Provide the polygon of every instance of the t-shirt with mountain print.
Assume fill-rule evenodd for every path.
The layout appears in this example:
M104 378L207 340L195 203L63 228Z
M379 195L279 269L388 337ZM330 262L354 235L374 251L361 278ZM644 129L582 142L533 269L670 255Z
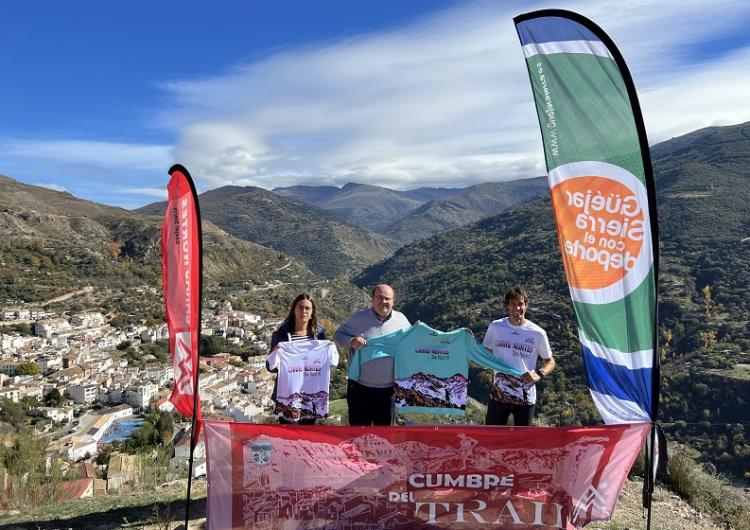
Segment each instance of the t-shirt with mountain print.
M518 326L511 324L507 317L490 323L482 344L487 348L491 349L494 356L504 363L523 373L529 372L535 369L538 358L548 359L552 357L552 353L546 332L539 326L528 320ZM496 371L494 375L491 396L492 400L515 405L530 405L536 403L536 389L534 384L523 384L516 379L510 379L504 373Z
M278 367L276 404L274 410L276 416L290 422L297 422L302 419L310 419L328 416L330 375L331 367L338 365L339 358L337 347L329 340L308 340L306 341L282 342L269 354L267 362L270 370Z
M419 323L409 328L376 338L368 339L366 346L356 351L349 366L349 378L357 382L361 366L369 361L386 357L394 357L395 408L399 412L416 412L449 415L465 415L467 398L469 359L481 365L518 378L523 374L507 366L476 342L470 331L464 328L448 332L442 332L431 328L425 324Z

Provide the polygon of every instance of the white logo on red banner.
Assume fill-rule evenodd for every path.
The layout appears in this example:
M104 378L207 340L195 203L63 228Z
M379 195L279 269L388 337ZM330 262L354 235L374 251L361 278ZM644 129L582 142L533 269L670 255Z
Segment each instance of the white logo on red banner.
M193 372L192 351L190 346L191 336L191 332L181 332L176 334L175 339L175 361L174 359L175 370L174 377L176 386L179 390L181 394L193 396L193 383L192 376Z

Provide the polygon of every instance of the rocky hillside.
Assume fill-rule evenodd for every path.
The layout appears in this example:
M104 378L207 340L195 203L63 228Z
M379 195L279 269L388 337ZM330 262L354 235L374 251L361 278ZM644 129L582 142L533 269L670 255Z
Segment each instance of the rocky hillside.
M158 215L148 216L75 198L67 193L24 184L0 175L0 230L3 235L0 245L0 299L3 305L17 301L42 302L89 285L99 292L116 291L125 306L134 307L139 303L144 315L159 319L163 311L161 297L161 227L163 211ZM331 282L310 271L301 261L272 249L233 237L209 221L203 220L204 251L204 287L206 296L238 295L248 303L265 304L259 307L284 308L298 292L314 290L329 295L333 314L337 315L361 304L363 295L347 282ZM157 287L155 296L141 294L138 303L131 289L145 287Z
M350 275L368 265L388 257L398 245L393 241L343 221L331 213L292 197L284 197L261 188L226 186L202 193L199 197L202 218L210 221L235 237L274 249L296 258L312 271L327 278ZM153 203L135 211L144 214L155 214L164 211L165 203Z

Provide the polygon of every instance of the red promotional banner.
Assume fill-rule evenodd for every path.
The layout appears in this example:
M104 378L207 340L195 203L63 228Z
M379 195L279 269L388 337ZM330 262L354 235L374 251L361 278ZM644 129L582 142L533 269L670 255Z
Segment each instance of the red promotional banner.
M185 416L193 416L194 403L198 406L194 439L197 440L201 425L200 400L196 399L200 324L201 274L201 240L200 225L195 188L186 170L180 166L174 166L170 171L171 178L168 185L168 203L162 227L162 265L164 294L169 335L169 342L174 371L174 385L170 398L176 409Z
M647 423L587 427L517 428L451 426L431 427L336 427L267 425L206 421L206 436L208 475L208 526L212 529L239 528L283 529L288 528L381 529L386 528L553 528L578 529L590 521L609 518L629 470L650 429Z

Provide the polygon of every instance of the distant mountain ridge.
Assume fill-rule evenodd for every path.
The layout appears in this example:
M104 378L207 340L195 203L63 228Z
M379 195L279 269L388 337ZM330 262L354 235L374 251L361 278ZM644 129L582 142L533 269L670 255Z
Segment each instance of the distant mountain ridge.
M283 188L274 188L273 192L286 196L293 196L334 213L349 222L403 243L430 236L440 232L462 226L537 198L547 192L545 176L506 182L490 182L462 188L433 188L427 187L406 191L394 190L374 185L349 183L340 188L329 186L295 186Z
M342 219L375 232L382 234L384 228L392 222L429 201L458 193L462 189L438 188L421 188L417 190L401 191L369 184L349 183L340 188L329 186L294 186L274 189L273 192L285 196L293 196L319 207L334 213Z
M506 182L493 182L480 184L468 187L458 194L445 198L433 200L412 211L387 226L381 233L401 242L409 242L418 239L432 236L440 232L460 227L539 198L548 193L548 189L546 177L532 178Z
M284 197L264 189L255 187L225 186L199 194L199 199L202 217L211 221L235 237L271 248L297 258L314 272L329 278L351 275L362 267L376 262L390 255L398 245L394 241L347 223L329 212L292 197ZM144 214L152 214L164 211L165 203L161 202L145 206L135 211Z
M309 202L320 201L319 207L328 208L328 203L333 204L344 201L352 193L356 194L364 191L376 197L378 193L382 193L385 197L396 196L402 199L408 199L420 204L458 194L466 188L462 187L454 188L430 187L422 187L411 190L398 190L375 185L349 182L341 187L331 186L299 185L273 188L272 192L287 196L294 196Z

